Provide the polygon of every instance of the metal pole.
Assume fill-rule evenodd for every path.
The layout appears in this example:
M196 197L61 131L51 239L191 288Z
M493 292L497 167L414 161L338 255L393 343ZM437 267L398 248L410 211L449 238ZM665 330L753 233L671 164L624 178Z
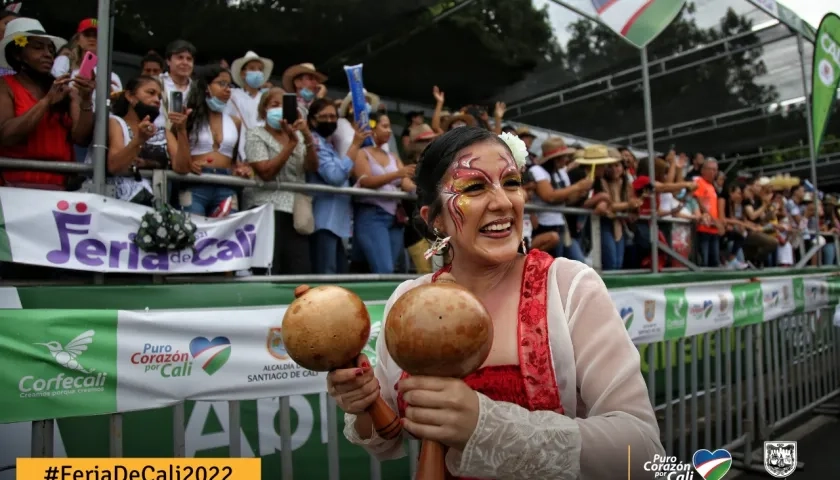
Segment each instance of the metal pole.
M814 144L814 136L812 118L811 93L809 92L805 58L804 43L803 37L801 33L797 33L797 41L800 59L801 76L803 87L803 94L805 98L805 110L808 138L809 151L810 155L811 181L814 189L813 198L815 210L814 211L815 218L818 218L820 200L817 179L816 157L817 153ZM819 221L817 221L817 233L819 233Z
M647 51L646 47L641 50L641 62L642 66L644 101L646 134L648 150L648 163L649 175L651 186L655 186L655 150L653 134L652 103ZM659 268L658 259L658 225L657 220L658 214L657 199L655 190L650 199L651 216L650 221L651 263L653 273L657 273Z
M92 145L94 169L93 181L96 194L104 194L105 188L108 135L108 107L107 102L110 92L110 60L111 52L110 48L111 32L111 0L98 0L98 27L97 50L98 59L97 64L95 107L95 120L93 141Z

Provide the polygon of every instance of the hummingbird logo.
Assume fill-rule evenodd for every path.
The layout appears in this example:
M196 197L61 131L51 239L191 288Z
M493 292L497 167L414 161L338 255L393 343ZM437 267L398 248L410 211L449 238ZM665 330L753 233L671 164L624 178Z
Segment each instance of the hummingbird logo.
M36 343L36 345L40 345L48 348L56 363L70 370L75 370L87 374L94 373L95 369L86 370L79 362L78 358L87 350L89 345L93 342L93 338L95 334L95 330L89 330L82 333L63 346L57 341L52 341L45 343Z

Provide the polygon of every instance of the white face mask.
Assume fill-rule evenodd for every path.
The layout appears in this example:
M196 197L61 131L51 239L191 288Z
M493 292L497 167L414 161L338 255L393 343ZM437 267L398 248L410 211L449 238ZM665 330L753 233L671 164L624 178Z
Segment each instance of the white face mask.
M466 127L468 125L464 122L460 121L452 124L451 129L462 127Z

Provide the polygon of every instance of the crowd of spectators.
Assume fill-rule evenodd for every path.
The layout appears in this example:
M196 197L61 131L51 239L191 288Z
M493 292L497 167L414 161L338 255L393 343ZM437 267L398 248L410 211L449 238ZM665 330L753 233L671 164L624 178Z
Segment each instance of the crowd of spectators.
M599 250L603 270L651 268L651 212L652 198L658 213L658 238L674 252L702 266L738 269L791 265L814 245L822 248L811 264L836 264L834 235L840 227L836 201L827 195L816 205L813 194L788 177L727 180L714 159L671 151L656 160L653 173L646 158L638 160L630 150L567 144L561 136L544 139L536 149L531 131L505 125L505 104L464 106L456 111L446 111L445 93L435 85L430 94L436 105L429 121L421 111L411 112L403 119L391 115L375 93L365 92L370 129L356 124L351 96L330 99L325 75L309 62L287 67L273 85L274 62L251 51L230 63L223 61L196 68L196 48L185 39L169 43L162 56L152 51L141 59L138 76L125 82L112 73L107 164L107 196L150 206L161 199L191 214L218 217L268 204L274 211L276 232L271 274L430 272L431 264L423 255L430 245L412 228L414 205L410 200L329 193L306 194L268 189L242 189L216 184L182 182L161 193L137 173L139 169L170 169L179 173L230 175L272 182L354 187L389 192L414 192L414 164L427 143L449 129L470 125L518 135L529 147L529 163L522 172L530 202L535 205L575 207L592 213L542 211L526 216L525 233L527 246L591 264L593 251ZM3 12L0 25L0 157L63 162L92 162L91 142L94 123L94 80L79 74L83 57L97 49L97 20L84 18L69 41L47 34L37 20ZM64 174L7 170L0 171L0 186L87 191L91 185ZM287 124L283 111L285 94L295 94L299 119ZM680 261L660 252L659 268L683 266ZM593 222L597 222L601 235L592 240Z

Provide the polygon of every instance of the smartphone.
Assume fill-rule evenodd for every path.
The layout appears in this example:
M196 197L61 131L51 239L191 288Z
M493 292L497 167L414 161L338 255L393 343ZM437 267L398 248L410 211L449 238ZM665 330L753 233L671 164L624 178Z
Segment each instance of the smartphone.
M170 100L169 102L170 106L169 111L179 113L183 113L184 108L183 99L183 93L179 91L171 91L170 94Z
M93 73L97 63L97 56L90 52L86 52L80 65L78 76L82 78L90 79L93 77Z
M298 118L297 94L292 94L286 93L283 97L283 102L282 106L283 112L283 120L285 120L287 124L292 125Z

